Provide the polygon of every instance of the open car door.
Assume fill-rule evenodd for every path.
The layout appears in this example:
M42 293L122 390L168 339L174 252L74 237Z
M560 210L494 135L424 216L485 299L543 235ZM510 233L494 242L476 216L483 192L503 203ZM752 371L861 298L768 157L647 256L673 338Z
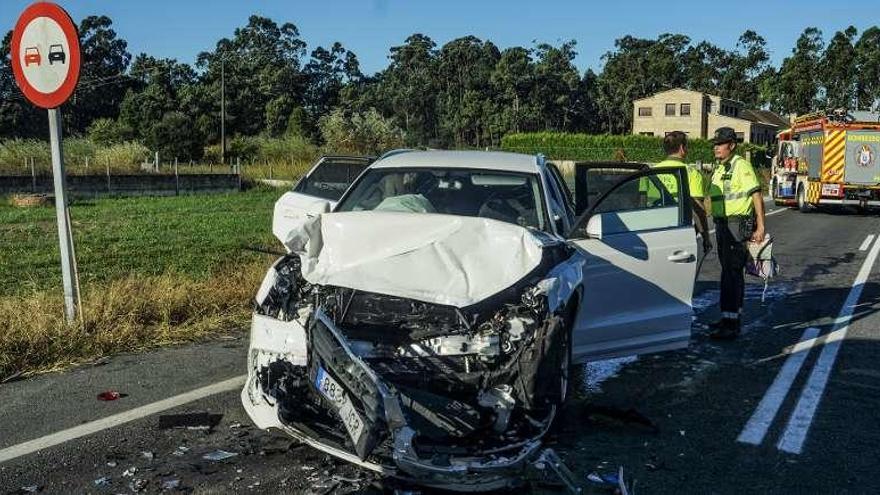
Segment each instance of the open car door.
M584 198L586 208L568 234L569 242L586 257L583 270L584 292L573 330L573 360L583 361L662 351L686 347L690 340L692 315L692 297L696 272L697 238L692 222L692 209L688 192L687 175L685 168L648 169L643 164L638 172L622 169L616 180L593 200L589 193L602 185L585 183L588 173L576 174L576 197Z
M276 202L273 220L273 233L281 239L296 224L297 220L305 216L332 211L338 201L354 181L376 158L371 157L349 156L323 156L316 163L300 180L291 191L287 192Z

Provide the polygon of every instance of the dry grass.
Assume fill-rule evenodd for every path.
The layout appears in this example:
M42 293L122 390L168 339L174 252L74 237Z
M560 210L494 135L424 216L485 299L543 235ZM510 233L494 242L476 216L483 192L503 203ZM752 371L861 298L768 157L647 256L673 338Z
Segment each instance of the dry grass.
M44 291L0 298L0 379L18 371L28 374L59 369L69 365L121 352L138 351L155 347L197 341L216 336L240 332L246 328L250 313L250 302L270 262L266 259L227 269L219 269L206 279L196 280L174 272L153 276L130 276L87 288L83 295L81 321L69 326L63 319L63 302L59 291Z

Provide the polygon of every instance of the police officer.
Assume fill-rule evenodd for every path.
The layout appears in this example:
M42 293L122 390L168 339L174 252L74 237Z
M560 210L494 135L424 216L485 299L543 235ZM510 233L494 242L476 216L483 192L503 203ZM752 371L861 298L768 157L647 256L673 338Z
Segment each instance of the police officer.
M714 155L718 163L712 176L709 192L711 200L711 211L716 228L716 239L718 254L722 269L720 286L721 290L720 303L721 319L713 325L712 339L733 340L739 335L741 327L741 316L744 294L744 268L747 258L746 242L750 239L756 241L763 240L765 233L763 200L758 179L751 163L734 153L737 146L737 137L733 128L723 127L716 131L712 140Z
M667 155L667 159L656 164L653 168L685 167L688 174L688 182L694 215L696 231L701 235L704 251L707 252L713 248L709 237L707 216L704 204L705 192L705 181L701 172L694 167L685 165L684 160L687 155L687 134L681 131L674 131L667 134L663 140L663 149ZM660 179L670 194L677 198L678 185L674 177L667 175L661 175ZM653 200L652 196L656 194L659 200L659 192L654 188L649 186L646 191L649 204Z

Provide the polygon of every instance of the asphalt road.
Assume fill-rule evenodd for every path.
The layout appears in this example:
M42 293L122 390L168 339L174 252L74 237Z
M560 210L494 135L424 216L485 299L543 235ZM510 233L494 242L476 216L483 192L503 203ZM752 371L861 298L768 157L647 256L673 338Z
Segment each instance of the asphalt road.
M692 346L684 351L587 365L577 396L568 403L548 443L556 449L588 493L609 493L607 488L587 481L589 473L608 474L623 466L625 480L638 493L879 493L880 481L876 459L880 458L880 344L880 289L875 262L880 240L861 251L868 235L880 235L880 218L849 213L801 213L785 210L768 217L768 231L776 237L775 252L783 268L761 301L762 286L753 278L747 291L745 334L738 341L720 344L706 339L704 324L716 318L718 263L712 254L704 264L695 298L696 318ZM165 486L200 493L318 493L373 492L367 474L290 440L253 429L240 405L237 390L231 389L87 435L65 441L56 434L86 424L240 375L244 372L246 338L113 358L102 364L0 385L0 493L18 493L27 486L43 493L157 493ZM212 430L160 429L161 415L203 411L222 416ZM52 435L55 445L22 456L22 444ZM96 400L97 393L111 388L128 395L110 403ZM202 457L219 449L238 455L214 462ZM737 441L745 435L752 443Z

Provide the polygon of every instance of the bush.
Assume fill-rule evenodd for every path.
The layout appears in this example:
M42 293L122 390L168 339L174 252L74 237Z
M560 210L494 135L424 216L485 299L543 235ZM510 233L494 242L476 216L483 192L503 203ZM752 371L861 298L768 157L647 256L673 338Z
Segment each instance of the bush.
M383 118L374 108L361 113L348 113L338 108L320 119L319 126L325 145L325 149L331 153L350 153L357 154L378 155L387 150L402 147L404 143L405 133L390 119Z
M551 159L594 161L630 161L655 163L664 159L666 155L662 148L662 137L631 135L596 135L565 133L543 132L541 133L530 133L508 134L502 138L501 148L508 151L532 154L542 153ZM699 160L706 163L714 161L711 142L704 139L689 139L689 152L688 161L695 162ZM738 147L739 153L754 152L763 156L765 148L749 143L741 143Z
M201 135L190 118L184 112L166 112L159 122L153 125L147 134L146 144L150 149L159 151L161 160L172 160L176 158L182 160L197 160L202 157L204 150L202 144L203 140Z
M131 128L112 119L106 118L100 118L92 122L87 131L88 137L93 143L99 146L108 146L132 140L134 134Z
M139 171L139 165L145 161L149 160L150 152L148 148L142 144L137 142L131 141L112 145L107 147L97 148L95 156L97 167L105 167L109 163L112 169L117 172L123 171L134 172Z

